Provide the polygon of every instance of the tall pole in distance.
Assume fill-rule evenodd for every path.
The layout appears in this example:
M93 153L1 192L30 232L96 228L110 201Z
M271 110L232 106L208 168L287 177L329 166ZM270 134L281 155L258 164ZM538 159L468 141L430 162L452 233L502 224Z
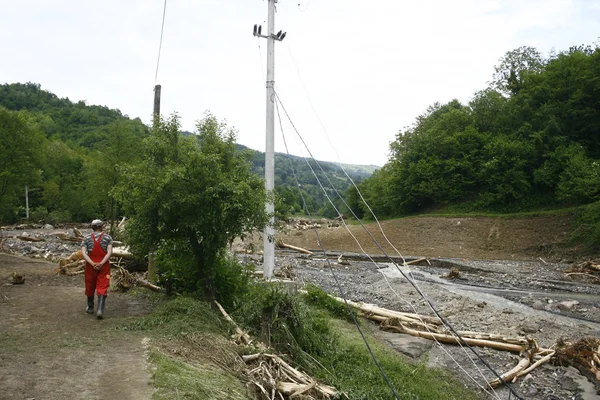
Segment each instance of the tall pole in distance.
M275 0L268 0L268 21L267 44L267 67L266 90L266 140L265 163L265 186L267 195L266 210L267 214L270 215L269 222L264 231L264 252L263 271L265 279L270 280L274 269L274 201L273 196L274 192L274 103L275 99L274 84L274 47Z

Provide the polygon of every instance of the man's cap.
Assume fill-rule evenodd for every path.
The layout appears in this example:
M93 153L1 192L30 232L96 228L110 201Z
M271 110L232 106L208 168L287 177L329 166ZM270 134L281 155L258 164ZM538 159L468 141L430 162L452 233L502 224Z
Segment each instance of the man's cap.
M103 221L98 219L96 219L92 221L91 225L92 227L96 226L100 226L104 225Z

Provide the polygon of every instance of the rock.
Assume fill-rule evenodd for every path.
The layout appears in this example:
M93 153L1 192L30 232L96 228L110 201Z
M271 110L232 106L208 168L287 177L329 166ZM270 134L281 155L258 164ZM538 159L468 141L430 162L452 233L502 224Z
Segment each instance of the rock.
M532 321L526 321L522 324L521 329L526 333L534 333L538 332L540 328L538 324Z
M575 300L566 300L568 301L563 301L557 304L557 308L565 310L569 310L573 308L575 306L579 304L579 302Z
M511 309L507 308L503 310L502 309L502 313L507 314L512 314L515 312Z
M545 308L544 304L539 300L537 300L532 304L532 308L536 309L537 310L544 310Z
M51 230L49 229L54 229L54 226L53 226L49 224L45 224L42 229L46 229Z

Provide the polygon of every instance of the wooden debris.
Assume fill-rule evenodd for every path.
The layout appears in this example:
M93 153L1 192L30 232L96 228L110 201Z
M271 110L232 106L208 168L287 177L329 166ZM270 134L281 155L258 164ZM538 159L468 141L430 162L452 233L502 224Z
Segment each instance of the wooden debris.
M249 345L252 341L249 335L240 328L217 301L215 301L215 304L219 309L227 321L228 321L235 327L236 333L234 337L237 344L240 340L244 345Z
M567 366L572 366L576 368L594 384L600 395L600 338L587 337L572 343L564 342L560 342L553 361L554 365Z
M159 292L163 292L162 288L147 281L140 276L133 274L129 273L126 269L121 267L117 265L111 265L112 283L118 288L125 291L135 286L145 287L153 291Z
M248 373L254 384L260 391L265 399L270 399L283 398L294 399L300 396L304 399L330 399L338 393L333 387L317 383L313 378L291 366L277 355L263 353L248 355L242 357L248 366Z
M32 236L19 235L17 238L24 241L36 242L40 242L45 241L45 239Z
M309 250L291 245L285 243L281 240L280 240L276 242L277 247L281 248L285 248L301 252L307 254L312 255L313 253Z
M340 254L337 260L337 263L341 265L350 265L350 262L347 260L343 259L343 255L341 254Z
M457 267L453 267L447 274L442 277L448 279L450 280L453 280L459 278L460 274L460 272Z
M214 301L226 320L234 326L236 333L233 337L236 343L247 346L252 343L254 347L258 347L262 352L242 356L243 361L247 364L246 374L259 392L261 398L270 400L281 399L330 399L339 394L334 387L320 384L308 375L291 366L277 355L265 353L268 348L258 341L253 343L249 335L240 328L219 303Z
M483 339L476 339L463 336L462 341L457 337L453 335L435 333L433 332L416 330L416 329L409 328L401 322L396 325L389 325L384 323L380 326L382 330L408 334L412 336L433 340L435 340L441 343L458 344L466 343L472 346L485 347L506 351L519 353L522 351L526 350L526 346L523 345Z
M296 276L291 265L286 263L286 264L282 265L279 269L275 271L274 275L280 278L288 279L291 280L295 280ZM263 272L260 272L261 276L263 275Z
M59 265L62 267L73 262L75 262L83 259L83 255L80 249L70 255L69 257L59 260Z
M569 279L576 279L586 281L593 283L600 283L600 260L588 260L577 264L563 271Z

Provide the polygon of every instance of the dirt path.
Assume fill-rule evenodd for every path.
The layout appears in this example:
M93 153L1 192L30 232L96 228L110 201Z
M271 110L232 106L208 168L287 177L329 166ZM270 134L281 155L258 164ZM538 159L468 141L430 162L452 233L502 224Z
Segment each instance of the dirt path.
M83 277L55 277L55 265L31 259L0 254L0 399L16 399L62 399L150 399L153 391L147 369L143 335L118 329L129 317L142 315L148 311L148 305L133 297L115 293L109 295L104 320L100 321L84 312L85 304ZM26 278L25 285L13 285L7 282L13 271L24 274Z

